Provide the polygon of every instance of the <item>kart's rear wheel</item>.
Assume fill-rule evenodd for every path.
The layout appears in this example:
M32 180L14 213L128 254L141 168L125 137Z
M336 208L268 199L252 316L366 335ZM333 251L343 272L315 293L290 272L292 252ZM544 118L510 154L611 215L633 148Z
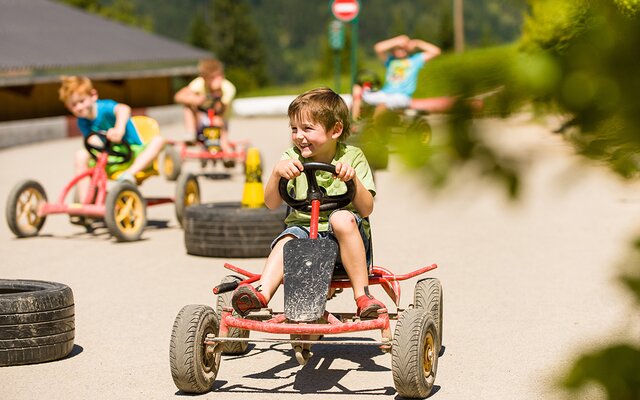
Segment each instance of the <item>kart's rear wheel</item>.
M181 226L183 225L183 221L185 209L190 206L200 204L201 199L200 196L200 187L196 175L191 173L181 174L176 185L176 191L175 210L177 219Z
M424 398L429 395L434 385L437 369L438 354L437 343L437 331L435 323L430 313L422 309L408 309L400 314L395 329L392 347L392 371L395 387L399 396L406 398Z
M37 235L45 222L46 216L39 216L38 211L42 204L47 202L46 194L43 188L38 182L31 180L25 180L15 185L9 194L6 206L6 220L11 231L18 237L29 237Z
M175 181L178 177L181 171L182 161L180 153L176 147L169 144L165 146L163 159L162 164L162 172L166 179L170 181Z
M440 281L436 278L426 278L417 282L414 289L414 307L417 309L423 309L430 312L435 322L438 333L438 351L440 352L442 342L443 322L443 291Z
M119 182L107 195L105 205L105 223L109 231L117 240L126 242L139 240L146 226L146 205L140 193L135 185L129 182Z
M211 390L220 367L221 353L204 343L208 335L217 336L219 329L219 320L217 315L211 307L203 305L185 305L175 318L170 343L170 365L172 377L177 388L186 393L202 394Z
M232 355L245 354L248 348L248 342L224 342L223 354ZM231 298L232 300L233 291L229 291L218 295L216 305L216 312L219 317L222 315L223 308L232 306ZM228 337L237 338L248 338L250 335L250 331L231 327L228 330ZM234 275L227 275L222 279L221 283L238 282L242 281L242 278ZM234 316L238 316L234 310Z

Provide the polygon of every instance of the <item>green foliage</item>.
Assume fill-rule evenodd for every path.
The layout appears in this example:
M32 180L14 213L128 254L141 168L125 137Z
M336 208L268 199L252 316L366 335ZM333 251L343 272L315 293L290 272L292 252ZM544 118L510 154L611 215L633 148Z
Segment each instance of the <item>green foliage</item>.
M210 28L202 13L196 14L191 23L187 39L187 43L191 44L192 46L197 47L203 49L210 49L212 46L212 33Z
M111 0L108 4L104 5L100 0L58 0L75 7L81 8L87 11L124 24L134 26L149 31L153 31L153 22L150 16L138 16L136 9L134 4L127 0Z
M248 4L243 0L217 0L212 3L213 18L212 23L213 42L212 49L225 64L225 71L227 76L237 87L239 92L252 89L256 87L263 86L268 82L266 71L265 56L263 43L254 23Z

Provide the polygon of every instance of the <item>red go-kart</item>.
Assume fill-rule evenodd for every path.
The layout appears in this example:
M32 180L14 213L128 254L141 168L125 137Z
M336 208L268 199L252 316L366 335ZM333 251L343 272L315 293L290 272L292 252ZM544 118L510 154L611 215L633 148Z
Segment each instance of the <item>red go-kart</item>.
M354 182L346 182L347 193L337 196L328 196L318 186L315 174L318 170L335 173L334 165L321 163L305 163L303 169L310 187L305 200L295 200L287 192L287 179L280 180L280 195L292 208L311 212L310 239L293 239L284 246L284 312L275 312L268 308L249 313L246 317L239 316L231 306L231 292L240 284L258 281L261 276L229 264L224 266L245 278L229 274L213 291L218 297L215 311L207 305L188 305L182 308L175 320L170 343L170 361L173 380L178 389L186 393L204 393L212 390L221 362L221 354L244 354L250 342L291 343L296 360L303 366L311 356L311 345L319 343L330 345L376 345L384 352L391 353L393 378L397 392L401 397L420 398L428 396L434 384L442 338L442 286L437 278L428 278L418 281L415 286L413 304L408 308L391 314L387 309L379 309L377 319L362 320L353 313L334 314L326 310L326 300L336 292L352 286L344 271L334 266L338 250L335 242L317 237L319 211L342 208L350 203L355 193ZM370 268L369 285L380 285L398 308L400 302L400 282L438 268L435 263L402 275L396 275L385 268L374 266ZM380 341L358 341L320 340L330 335L366 331L379 330L382 336ZM286 335L282 338L249 338L251 332ZM397 319L392 336L390 320Z
M172 181L176 180L180 175L183 163L187 160L200 160L201 166L204 169L209 161L214 165L221 160L226 169L234 168L237 162L244 162L246 150L249 146L248 141L230 141L229 145L233 151L224 152L220 145L220 138L223 127L215 123L215 116L221 112L223 106L220 98L213 98L210 102L211 106L199 110L207 114L208 124L198 130L196 141L178 141L168 140L165 148L162 169L163 174L167 180Z
M146 225L146 207L166 203L175 203L177 220L181 223L185 208L190 205L200 203L200 191L197 178L191 174L183 176L177 184L175 198L143 198L135 184L125 181L116 183L108 190L108 180L116 177L107 175L107 164L128 163L132 155L130 146L124 142L116 148L106 138L103 133L93 133L84 140L85 147L95 161L95 165L70 180L64 188L56 202L48 202L46 194L41 184L33 180L25 180L15 185L9 195L6 210L6 218L10 229L18 237L37 236L49 214L66 214L90 230L92 220L103 219L110 233L119 241L134 241L139 239ZM159 134L157 121L145 116L133 116L132 120L146 143L154 136ZM74 201L66 203L66 198L79 181L86 178L90 180L85 198L81 200L77 198L77 191L74 191ZM153 175L158 175L156 161L152 166L136 175L137 184ZM104 143L99 147L95 142ZM98 140L93 136L103 136Z

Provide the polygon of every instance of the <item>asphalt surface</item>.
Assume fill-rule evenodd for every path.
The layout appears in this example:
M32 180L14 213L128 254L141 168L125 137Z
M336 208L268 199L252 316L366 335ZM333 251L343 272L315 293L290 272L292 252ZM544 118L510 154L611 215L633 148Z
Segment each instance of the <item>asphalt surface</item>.
M483 121L492 142L504 152L521 154L529 160L521 202L510 202L501 188L465 169L456 173L451 183L440 193L426 187L422 177L409 176L395 159L388 170L376 173L378 194L372 219L375 263L401 274L435 262L440 267L428 275L440 278L444 291L444 354L440 357L433 399L527 399L556 398L554 382L578 352L623 336L631 301L615 281L617 267L637 224L633 216L640 200L639 185L621 182L601 167L583 165L561 138L550 133L549 129L522 116L506 121ZM73 289L76 307L76 334L74 351L67 359L41 364L0 368L1 399L168 399L182 396L172 382L169 367L169 340L175 316L184 304L216 304L211 290L227 273L222 264L227 261L259 273L265 259L218 259L187 255L171 204L148 208L150 224L139 243L115 243L104 229L89 234L60 215L49 216L38 238L15 239L5 223L0 224L0 278L62 281ZM245 356L224 356L213 392L199 397L207 399L279 398L366 399L395 399L390 356L372 347L316 345L309 365L298 366L288 345L256 343ZM73 153L81 146L80 139L75 138L0 150L0 202L4 210L9 189L21 179L32 178L42 183L52 201L72 174ZM287 120L280 118L232 120L232 137L249 139L260 148L264 161L265 178L288 143ZM240 201L244 178L239 169L229 180L200 179L204 202ZM141 191L146 196L173 195L174 185L157 176L142 184ZM356 311L349 290L327 304L332 311ZM411 303L415 278L402 283L401 308ZM161 127L168 137L180 137L180 124ZM274 309L282 308L282 290L271 303ZM361 335L349 334L350 338L379 338L376 332ZM392 302L376 287L373 293L388 304ZM196 172L200 167L194 163L188 167Z

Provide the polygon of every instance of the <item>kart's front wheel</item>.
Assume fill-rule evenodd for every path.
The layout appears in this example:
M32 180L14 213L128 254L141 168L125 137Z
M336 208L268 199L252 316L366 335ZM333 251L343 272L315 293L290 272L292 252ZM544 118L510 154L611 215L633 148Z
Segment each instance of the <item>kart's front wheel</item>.
M176 317L173 327L170 344L170 365L172 377L177 388L183 392L201 394L211 390L220 367L221 353L204 343L208 335L217 335L219 328L219 318L212 308L204 305L188 305L183 307Z
M146 205L140 193L135 185L129 182L119 182L107 195L105 205L105 223L110 233L119 241L127 242L139 240L145 228L147 220L146 215Z
M430 312L436 325L438 333L438 351L440 352L442 342L443 326L443 292L441 282L436 278L426 278L417 282L414 289L414 307L417 309L423 309Z
M175 146L171 145L166 145L164 150L164 154L162 164L162 172L166 179L170 181L175 181L180 174L182 165L182 161L180 153Z
M6 206L6 220L11 231L18 237L29 237L37 235L45 222L46 216L39 215L39 209L41 205L47 202L46 194L42 186L37 182L33 180L25 180L15 185L9 194Z
M424 398L429 395L433 387L437 370L438 353L437 344L437 331L435 323L430 313L422 309L407 309L399 315L394 334L392 348L392 370L395 387L399 396L406 398Z
M186 174L182 174L178 180L176 187L175 210L177 219L181 226L183 225L183 221L185 209L190 206L200 204L201 200L200 195L200 187L196 176L191 173Z

